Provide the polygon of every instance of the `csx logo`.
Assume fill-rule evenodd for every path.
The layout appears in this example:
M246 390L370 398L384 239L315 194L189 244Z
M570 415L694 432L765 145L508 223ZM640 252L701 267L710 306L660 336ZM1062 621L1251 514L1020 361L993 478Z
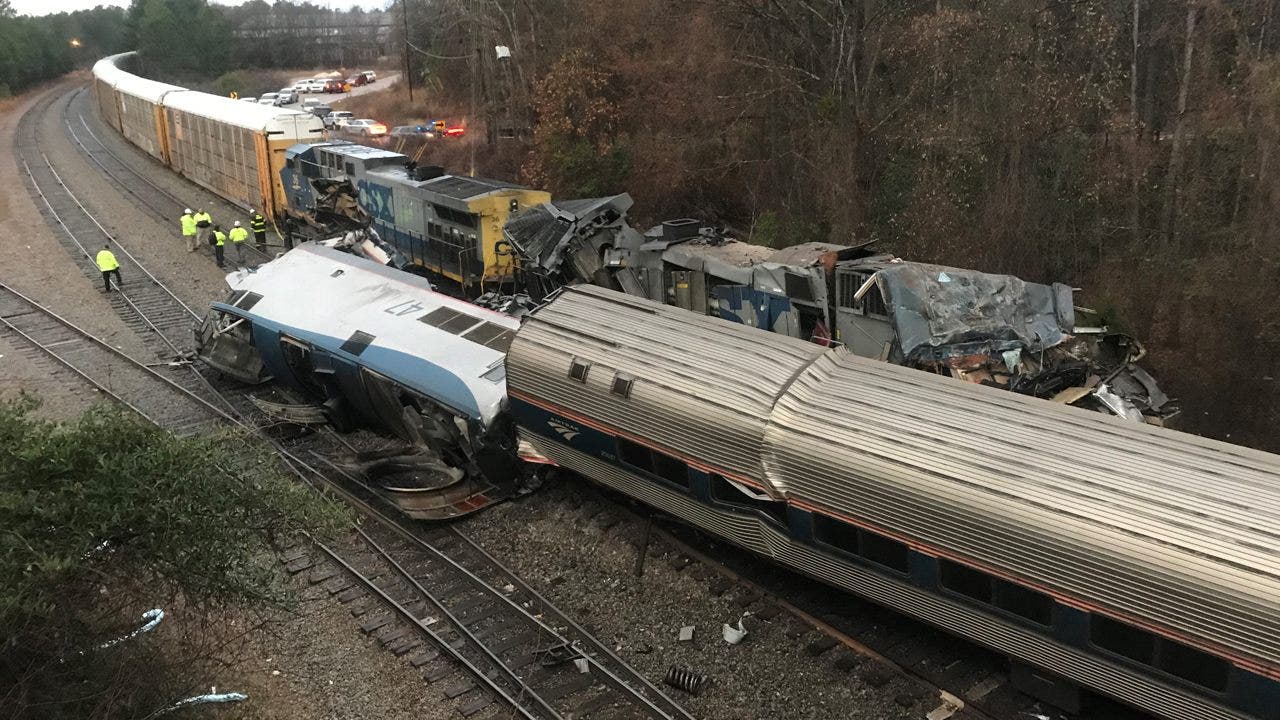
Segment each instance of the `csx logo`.
M558 419L553 419L548 421L548 425L563 437L567 441L571 441L581 433L581 429L565 421Z

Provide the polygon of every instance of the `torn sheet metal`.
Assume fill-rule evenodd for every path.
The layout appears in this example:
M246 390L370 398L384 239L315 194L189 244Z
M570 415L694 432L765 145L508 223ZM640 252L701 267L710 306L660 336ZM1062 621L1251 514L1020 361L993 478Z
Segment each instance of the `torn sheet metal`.
M906 359L927 359L938 348L976 342L989 343L999 352L1020 348L1030 352L1038 352L1061 343L1074 326L1074 318L1071 287L1059 284L1050 286L1027 282L1015 277L912 262L892 263L880 269L875 276L892 316L901 352Z

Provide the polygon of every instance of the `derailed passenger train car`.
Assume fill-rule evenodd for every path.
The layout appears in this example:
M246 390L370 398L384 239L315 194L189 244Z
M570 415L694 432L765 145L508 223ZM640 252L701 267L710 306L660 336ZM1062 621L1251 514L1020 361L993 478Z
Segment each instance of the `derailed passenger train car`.
M1081 686L1170 719L1280 718L1280 457L927 374L591 286L576 286L526 318L507 356L508 392L521 438L559 464L801 572L925 621L1011 657L1016 683L1062 707L1079 703Z
M305 402L279 410L285 419L311 417L329 422L340 429L367 427L395 436L407 445L380 456L348 458L344 461L361 468L412 518L444 519L465 514L512 495L521 477L507 409L503 356L519 322L432 291L427 280L339 251L308 243L259 268L228 276L232 291L226 302L216 302L197 331L198 356L208 365L243 382L259 384L272 378Z

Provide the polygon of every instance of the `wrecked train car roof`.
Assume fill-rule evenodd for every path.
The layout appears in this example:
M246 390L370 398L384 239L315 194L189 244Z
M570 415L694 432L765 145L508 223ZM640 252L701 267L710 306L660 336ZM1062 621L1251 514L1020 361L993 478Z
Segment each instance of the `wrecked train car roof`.
M1061 343L1074 329L1073 293L1071 287L1058 283L1047 285L1026 282L1016 277L914 262L890 262L875 268L877 283L892 314L898 340L905 358L917 357L930 348L974 342L1004 343L1036 352Z
M502 367L507 344L520 323L515 319L433 291L425 279L339 251L307 243L256 269L227 276L232 289L254 292L262 297L247 312L254 322L272 326L335 355L359 359L359 364L432 398L470 418L488 425L506 404L506 389ZM368 346L355 353L349 349L356 333L369 334Z

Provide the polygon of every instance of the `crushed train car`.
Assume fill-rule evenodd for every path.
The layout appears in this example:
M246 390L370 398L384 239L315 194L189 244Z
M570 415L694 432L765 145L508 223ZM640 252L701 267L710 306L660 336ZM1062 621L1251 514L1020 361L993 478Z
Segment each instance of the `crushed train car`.
M642 234L626 222L632 198L624 194L605 198L550 202L521 211L505 225L504 235L519 257L523 283L537 299L562 286L586 282L821 344L840 343L856 354L1063 403L1084 406L1137 421L1162 424L1178 412L1177 404L1163 393L1152 376L1137 363L1146 352L1134 338L1107 330L1092 311L1076 306L1070 286L1031 283L1012 276L905 261L870 247L807 243L777 250L728 238L721 230L690 219L668 221Z
M197 355L203 363L243 382L257 385L273 379L301 403L259 402L259 407L275 420L291 423L327 422L341 430L365 427L398 438L402 444L375 455L354 455L339 461L360 473L412 518L440 520L464 515L520 492L526 477L519 462L507 407L504 358L519 321L433 291L424 279L343 251L307 243L260 267L229 274L230 295L225 302L216 302L196 331Z

